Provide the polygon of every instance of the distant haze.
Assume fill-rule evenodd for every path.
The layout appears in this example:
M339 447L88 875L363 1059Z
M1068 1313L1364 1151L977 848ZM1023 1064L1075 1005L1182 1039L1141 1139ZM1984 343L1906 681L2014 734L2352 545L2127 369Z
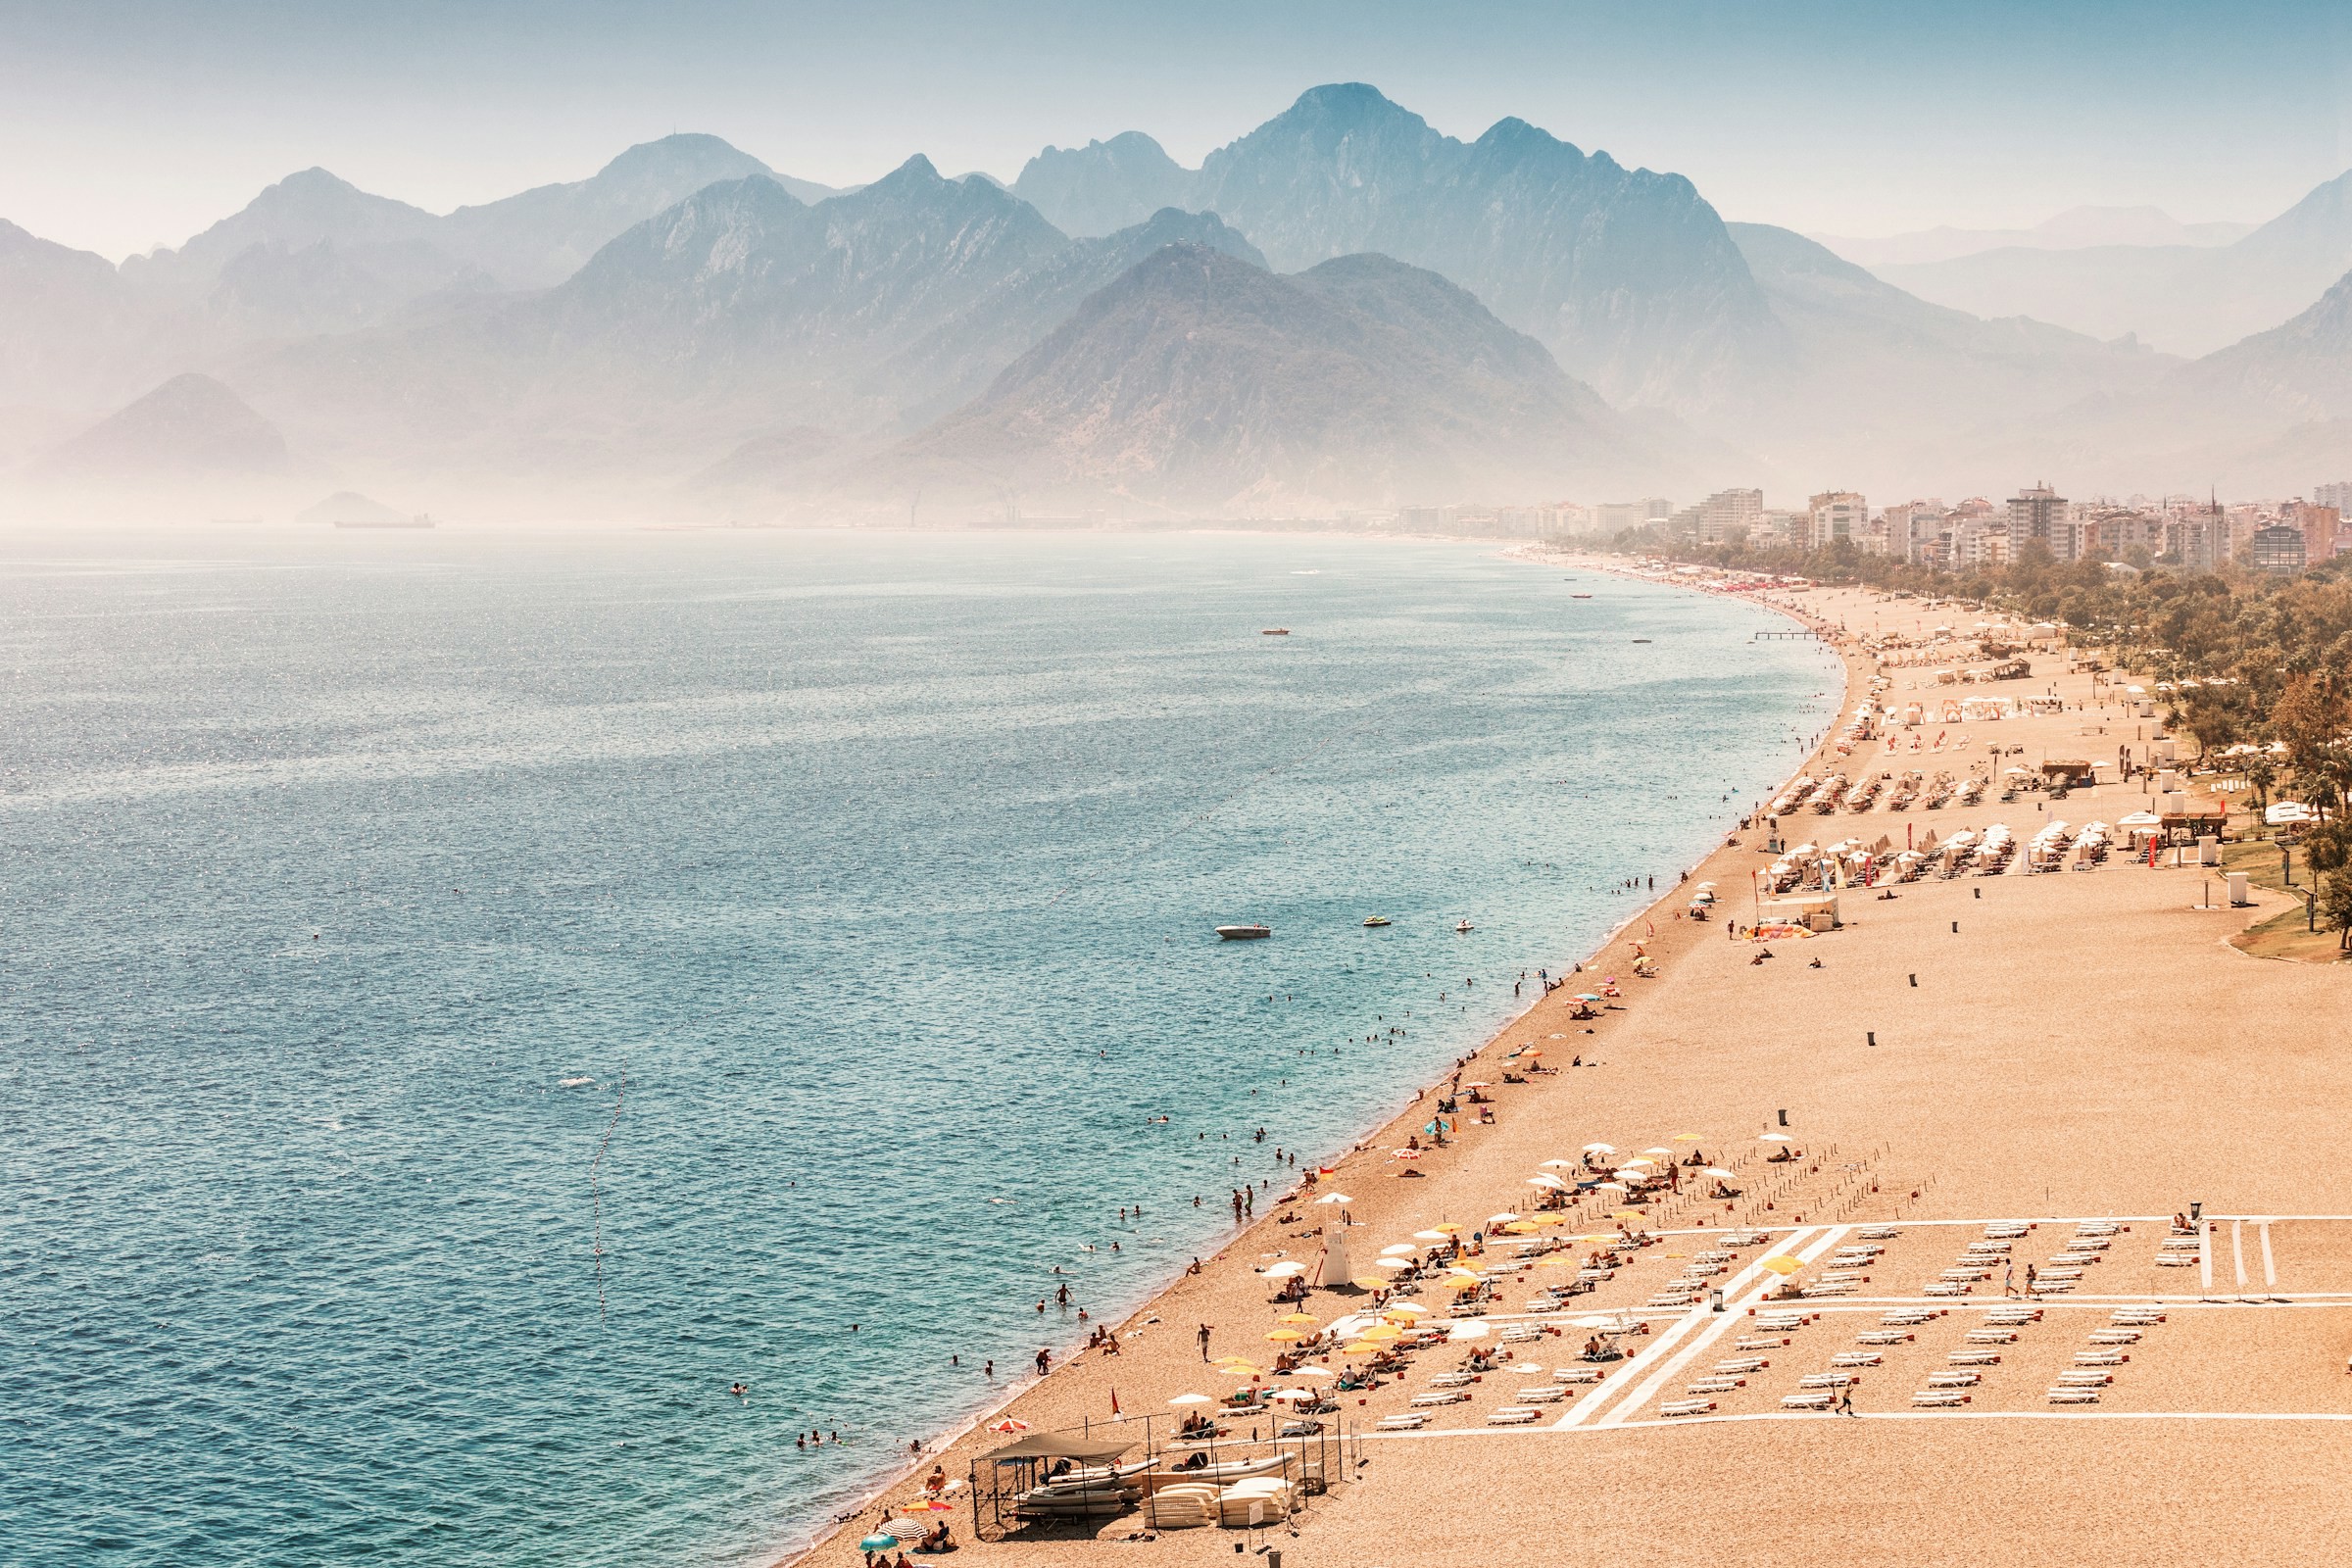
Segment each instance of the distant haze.
M1102 7L1072 0L851 7L705 0L633 8L521 0L500 5L283 5L261 0L98 0L68 6L5 0L0 17L0 216L55 241L114 257L184 239L290 171L320 164L358 185L437 213L590 173L618 148L681 128L712 132L781 171L840 187L876 178L920 150L949 174L979 169L1009 179L1040 146L1142 128L1189 166L1316 81L1369 79L1465 140L1509 114L1635 165L1689 175L1727 216L1826 234L1884 235L1933 228L2025 229L2077 205L2154 206L2187 223L2259 220L2352 163L2345 144L2345 7L2311 4L2198 6L1979 0L1961 7L1727 1L1610 7L1520 0L1464 11L1383 1Z

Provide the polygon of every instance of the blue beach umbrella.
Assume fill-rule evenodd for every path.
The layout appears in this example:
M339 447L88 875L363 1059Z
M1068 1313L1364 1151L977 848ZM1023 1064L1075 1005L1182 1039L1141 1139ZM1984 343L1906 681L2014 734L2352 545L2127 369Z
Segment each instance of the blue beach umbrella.
M877 1534L863 1539L859 1544L859 1550L867 1552L890 1550L900 1545L898 1537Z

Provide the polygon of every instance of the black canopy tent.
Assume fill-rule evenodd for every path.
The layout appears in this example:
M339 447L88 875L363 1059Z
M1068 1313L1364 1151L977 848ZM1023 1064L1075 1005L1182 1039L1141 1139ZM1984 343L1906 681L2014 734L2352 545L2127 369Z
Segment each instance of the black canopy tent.
M1009 1490L1014 1496L1026 1492L1040 1480L1038 1467L1064 1460L1075 1466L1110 1466L1137 1444L1138 1439L1060 1432L1036 1432L991 1452L973 1465L972 1486L973 1527L976 1538L989 1540L988 1527L993 1526L999 1539L1004 1532L1004 1501L1008 1490L1002 1477L1004 1466L1017 1467L1017 1475ZM989 1484L983 1490L978 1473L983 1462L989 1467ZM982 1493L986 1490L989 1517L982 1516Z

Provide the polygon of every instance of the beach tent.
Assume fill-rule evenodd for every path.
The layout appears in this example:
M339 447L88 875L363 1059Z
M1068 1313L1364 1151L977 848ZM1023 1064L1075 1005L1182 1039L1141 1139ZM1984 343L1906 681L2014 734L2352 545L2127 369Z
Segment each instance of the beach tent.
M1332 1288L1349 1280L1353 1272L1350 1260L1346 1228L1335 1225L1326 1225L1323 1254L1318 1281L1326 1288Z

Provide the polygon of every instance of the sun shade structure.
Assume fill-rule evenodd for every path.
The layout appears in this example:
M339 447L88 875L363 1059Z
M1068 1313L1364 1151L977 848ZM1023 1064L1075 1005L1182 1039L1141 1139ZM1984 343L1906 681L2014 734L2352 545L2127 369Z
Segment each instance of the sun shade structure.
M1034 1434L989 1454L987 1459L996 1464L1017 1463L1026 1460L1067 1458L1087 1464L1107 1463L1132 1448L1138 1440L1107 1435L1101 1437L1050 1432Z
M1784 1254L1761 1260L1758 1266L1775 1273L1785 1275L1795 1272L1804 1266L1801 1260L1792 1256Z

